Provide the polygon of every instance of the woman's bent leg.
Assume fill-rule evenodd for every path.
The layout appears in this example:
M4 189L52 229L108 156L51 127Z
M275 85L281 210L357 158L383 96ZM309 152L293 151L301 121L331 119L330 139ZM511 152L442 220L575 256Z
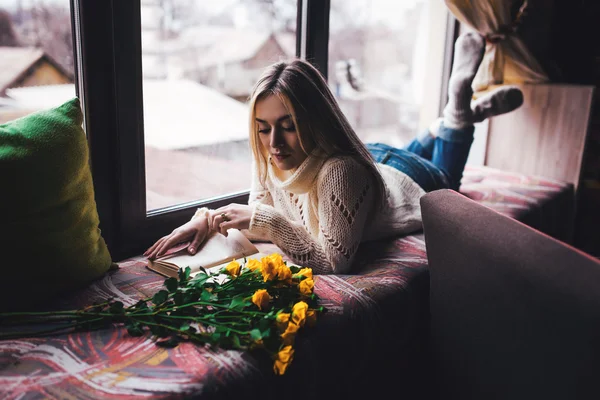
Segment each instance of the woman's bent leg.
M459 128L454 128L444 127L443 122L438 131L438 134L435 140L432 158L431 160L433 164L445 172L449 180L450 188L458 192L466 163L474 137L474 126Z
M420 156L427 160L431 160L433 155L435 138L430 132L429 129L425 129L425 130L415 137L409 144L404 147L404 149Z
M381 143L367 143L366 146L377 163L388 165L407 175L427 192L439 189L450 187L449 180L445 172L421 156L405 149L400 149Z

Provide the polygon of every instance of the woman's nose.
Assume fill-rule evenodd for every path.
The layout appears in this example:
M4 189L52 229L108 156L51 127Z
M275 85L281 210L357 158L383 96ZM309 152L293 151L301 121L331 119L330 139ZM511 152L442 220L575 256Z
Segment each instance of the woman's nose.
M282 136L278 128L273 128L271 134L271 139L270 144L272 148L276 148L280 147L284 144Z

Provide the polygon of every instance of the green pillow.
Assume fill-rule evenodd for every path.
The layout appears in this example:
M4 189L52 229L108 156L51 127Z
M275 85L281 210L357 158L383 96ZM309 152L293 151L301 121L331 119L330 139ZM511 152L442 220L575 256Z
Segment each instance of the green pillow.
M112 265L111 257L100 231L90 168L88 145L82 126L83 116L79 100L75 98L58 107L33 113L0 126L0 309L30 307L48 300L56 295L82 286L103 275Z

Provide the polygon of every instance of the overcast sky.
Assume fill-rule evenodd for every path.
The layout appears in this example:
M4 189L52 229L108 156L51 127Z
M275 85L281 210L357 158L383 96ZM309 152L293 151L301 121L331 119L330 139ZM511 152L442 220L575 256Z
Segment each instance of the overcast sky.
M389 26L394 26L405 22L401 20L407 9L414 8L416 4L422 3L441 3L436 6L444 7L443 2L436 0L332 0L333 3L343 2L345 7L352 9L359 10L363 18L367 18L369 23L383 23ZM216 14L225 9L230 8L237 3L239 3L239 0L221 0L217 2L212 0L197 0L199 8ZM22 7L27 7L33 4L47 3L54 3L69 8L69 0L21 0ZM6 8L14 11L19 0L0 0L0 8ZM235 16L246 20L249 16L240 15Z
M68 8L69 6L69 0L21 0L22 7L27 7L35 3L39 4L44 3L48 4L52 3L60 5L63 5ZM18 3L18 0L0 0L0 8L15 9Z

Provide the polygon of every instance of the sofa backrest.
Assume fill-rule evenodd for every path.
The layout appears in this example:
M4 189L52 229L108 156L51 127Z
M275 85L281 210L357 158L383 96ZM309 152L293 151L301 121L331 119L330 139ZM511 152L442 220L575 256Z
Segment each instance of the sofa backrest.
M435 384L440 399L600 399L600 262L592 257L450 190L440 190L423 195L421 202L425 240L430 272L431 350Z

